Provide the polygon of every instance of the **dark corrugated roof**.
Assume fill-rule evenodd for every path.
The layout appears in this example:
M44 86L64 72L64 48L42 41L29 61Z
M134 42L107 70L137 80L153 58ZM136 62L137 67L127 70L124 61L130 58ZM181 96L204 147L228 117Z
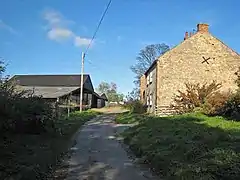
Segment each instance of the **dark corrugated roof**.
M61 97L65 95L69 94L74 91L81 88L77 87L56 87L58 86L52 87L46 87L40 86L42 87L30 86L17 86L19 91L25 91L36 96L40 96L44 98L56 98Z
M80 86L81 76L79 75L15 75L9 80L14 82L18 85L23 86L42 86L46 87L48 86L52 87L56 86L60 87L64 86L69 87L73 87ZM85 74L83 80L84 78L84 84L89 75Z
M108 101L108 99L105 93L103 93L100 97L104 100Z

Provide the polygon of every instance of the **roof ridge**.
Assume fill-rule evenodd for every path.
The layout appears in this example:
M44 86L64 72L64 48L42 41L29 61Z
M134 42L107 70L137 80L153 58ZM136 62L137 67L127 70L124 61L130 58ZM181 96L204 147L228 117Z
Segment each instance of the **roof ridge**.
M217 40L223 45L225 46L234 53L239 56L240 56L240 54L234 50L229 46L218 38L211 34L211 36Z
M181 45L185 42L190 41L188 40L195 36L199 34L199 32L198 32L196 33L184 40L183 40L178 44L168 51L157 58L157 62L159 59L159 58L168 53L171 53L169 52ZM209 31L208 33L210 34Z

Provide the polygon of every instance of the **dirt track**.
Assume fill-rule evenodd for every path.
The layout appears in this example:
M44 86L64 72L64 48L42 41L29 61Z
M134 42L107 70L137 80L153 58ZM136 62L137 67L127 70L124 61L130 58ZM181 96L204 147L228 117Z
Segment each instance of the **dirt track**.
M73 153L69 161L68 180L138 180L153 179L149 177L149 172L141 170L135 166L132 159L130 159L127 153L117 138L115 137L116 133L122 132L128 126L122 125L116 125L113 123L114 115L110 114L106 114L98 117L88 122L79 132L76 139L76 145L72 149ZM117 110L108 113L116 113Z

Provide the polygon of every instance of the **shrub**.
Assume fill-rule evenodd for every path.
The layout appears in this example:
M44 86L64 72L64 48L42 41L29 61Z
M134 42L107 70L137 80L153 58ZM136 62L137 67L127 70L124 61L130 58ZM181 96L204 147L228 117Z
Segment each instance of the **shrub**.
M229 117L238 118L240 117L240 91L237 91L236 93L231 96L225 105L221 110L222 114Z
M225 106L227 102L230 97L230 95L232 94L228 93L215 92L215 93L208 97L203 105L203 113L209 115L220 115L222 114L222 110L224 106Z
M141 114L146 113L146 106L143 105L141 101L137 100L135 100L127 102L124 106L126 106L124 107L130 110L130 113L136 113Z
M240 66L238 70L235 74L237 77L236 84L237 82L238 88L235 94L231 95L224 107L222 109L222 113L223 115L231 117L238 120L240 119Z
M2 83L0 86L0 116L1 118L0 127L2 131L12 131L20 133L39 133L50 130L54 130L53 115L52 109L50 104L40 97L36 97L31 95L24 91L18 91L14 85L10 83Z
M205 84L201 86L199 83L197 84L186 83L186 90L187 91L183 92L179 90L178 93L179 93L174 99L174 104L173 106L180 112L189 112L194 110L195 108L202 107L205 102L206 102L207 98L209 98L219 91L218 90L221 88L221 84L216 82L217 81L213 81L213 82L209 84Z

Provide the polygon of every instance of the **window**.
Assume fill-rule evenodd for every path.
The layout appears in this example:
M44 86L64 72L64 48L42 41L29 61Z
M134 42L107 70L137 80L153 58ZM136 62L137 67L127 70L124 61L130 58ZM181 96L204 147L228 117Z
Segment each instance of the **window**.
M150 72L147 76L147 85L151 84L153 80L153 72Z
M145 92L144 90L142 96L143 100L145 100Z
M147 106L152 106L153 102L152 99L153 95L151 94L149 95L147 95Z
M149 100L150 100L148 95L147 98L147 106L149 106Z
M150 77L148 78L150 78L149 82L152 83L153 79L153 72L150 72Z
M152 93L149 97L149 106L152 106Z
M147 79L147 86L150 82L150 76L148 74Z

